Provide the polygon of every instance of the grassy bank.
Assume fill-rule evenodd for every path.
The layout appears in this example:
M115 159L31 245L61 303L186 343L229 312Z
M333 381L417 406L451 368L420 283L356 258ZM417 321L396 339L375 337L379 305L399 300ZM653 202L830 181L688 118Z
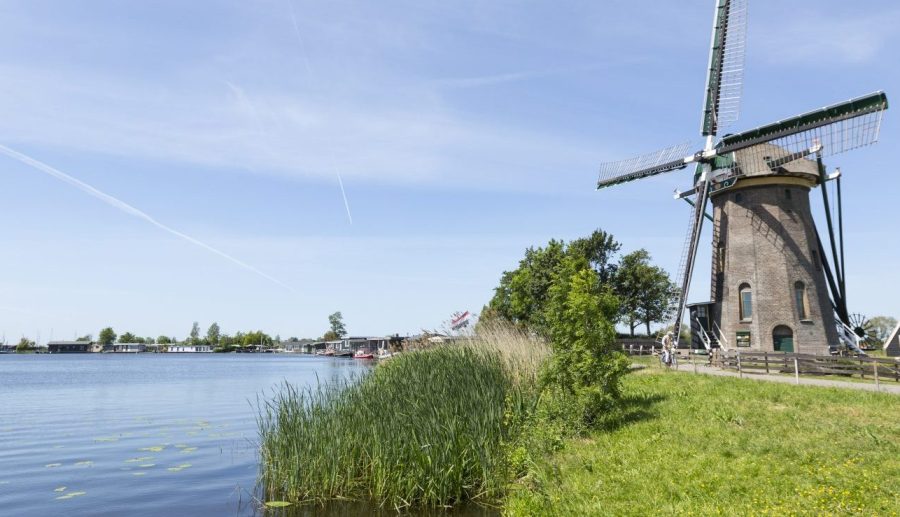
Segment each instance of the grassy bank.
M900 402L897 396L845 390L796 386L650 370L627 377L621 420L582 439L568 440L565 450L538 463L507 500L506 511L513 515L653 515L662 514L707 515L899 515L900 511Z
M267 500L299 502L322 502L333 499L354 498L396 508L412 505L441 506L464 500L494 501L502 495L510 476L510 446L521 433L525 415L536 405L538 397L537 376L539 367L548 352L544 344L516 333L499 331L465 343L400 354L357 381L302 390L286 385L275 398L263 403L259 420L261 440L261 478Z

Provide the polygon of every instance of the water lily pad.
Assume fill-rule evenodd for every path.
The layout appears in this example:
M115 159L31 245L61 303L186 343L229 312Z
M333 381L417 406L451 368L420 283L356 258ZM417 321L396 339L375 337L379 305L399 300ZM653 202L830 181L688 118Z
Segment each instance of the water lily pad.
M157 446L146 447L138 450L144 451L153 452L160 452L165 449L165 445L159 445Z
M189 445L181 444L177 444L173 447L177 448L181 448L181 449L189 447L187 446Z
M278 508L290 506L293 504L291 502L283 501L267 501L265 504L266 507L274 508Z
M171 467L167 469L168 471L173 472L178 472L184 469L189 468L193 465L190 464L185 463L187 464L182 464L175 467Z
M96 442L114 442L119 440L117 439L119 438L110 436L111 437L102 437L94 438L95 443Z
M83 491L77 491L75 492L71 492L66 494L62 496L56 497L57 500L64 500L69 499L87 494Z
M184 447L181 452L184 453L191 453L197 450L199 448L195 447Z
M62 466L62 463L51 463L44 466L47 468L54 468Z
M89 460L85 460L87 461L80 461L74 464L77 466L92 466L94 462Z
M132 458L124 461L127 463L136 463L145 462L154 458L150 456L141 456L143 457Z
M54 492L63 492L68 488L65 486L61 486L55 489L54 488Z
M132 473L135 476L143 476L147 473L143 471L137 471Z
M153 467L156 465L153 463L149 463L145 464L140 464L139 467L144 468L148 468Z

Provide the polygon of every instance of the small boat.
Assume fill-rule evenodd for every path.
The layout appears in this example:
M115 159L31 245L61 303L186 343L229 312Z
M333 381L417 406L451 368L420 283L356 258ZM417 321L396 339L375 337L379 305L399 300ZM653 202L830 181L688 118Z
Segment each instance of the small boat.
M353 356L354 359L374 359L374 355L370 352L358 351Z

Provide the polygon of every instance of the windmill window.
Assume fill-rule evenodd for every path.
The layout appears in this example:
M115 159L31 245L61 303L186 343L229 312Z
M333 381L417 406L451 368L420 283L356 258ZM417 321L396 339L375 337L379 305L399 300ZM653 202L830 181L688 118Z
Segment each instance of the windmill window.
M792 194L790 189L785 189L784 193L787 200L791 200L792 198Z
M808 298L806 286L803 282L798 281L794 285L794 294L797 311L800 320L804 320L808 319Z
M739 305L741 321L750 321L752 318L752 290L749 284L742 284L739 289Z

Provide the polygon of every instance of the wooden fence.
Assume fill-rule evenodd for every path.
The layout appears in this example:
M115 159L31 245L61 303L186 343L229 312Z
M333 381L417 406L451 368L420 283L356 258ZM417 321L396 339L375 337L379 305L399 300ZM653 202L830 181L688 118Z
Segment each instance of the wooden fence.
M774 352L755 352L717 349L709 356L704 356L702 360L683 348L676 351L681 361L688 360L690 365L707 364L721 368L737 370L740 374L792 374L799 378L800 375L832 375L880 381L891 381L900 383L900 361L889 358L831 356ZM658 342L620 342L622 351L632 356L655 355L660 354L661 346Z
M639 340L631 340L627 341L623 340L619 340L623 352L627 353L629 355L635 355L639 356L648 355L654 355L661 350L661 344L649 339L641 339Z
M730 351L719 351L713 355L712 364L724 368L737 370L741 373L782 373L798 375L835 375L865 379L900 382L900 362L887 358L830 356L773 352L749 352L729 350Z

